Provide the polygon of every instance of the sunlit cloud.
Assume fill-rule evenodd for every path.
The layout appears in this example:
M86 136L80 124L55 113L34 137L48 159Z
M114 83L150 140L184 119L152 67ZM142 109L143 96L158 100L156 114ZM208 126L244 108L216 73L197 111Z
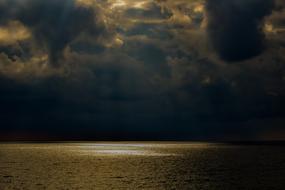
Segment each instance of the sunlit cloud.
M112 3L111 4L111 9L113 9L125 7L127 6L127 2L126 4L125 0L117 0Z
M204 4L197 4L194 8L194 12L197 13L203 13L205 11Z
M96 0L76 0L76 3L81 6L88 6L86 7L94 5L96 2Z
M265 23L264 28L263 28L266 33L272 34L285 33L285 28L279 27L274 27L274 25L269 23Z
M1 26L0 27L0 41L1 45L11 45L16 43L19 41L23 41L28 39L31 38L31 34L29 30L21 23L17 21L10 21L7 25Z

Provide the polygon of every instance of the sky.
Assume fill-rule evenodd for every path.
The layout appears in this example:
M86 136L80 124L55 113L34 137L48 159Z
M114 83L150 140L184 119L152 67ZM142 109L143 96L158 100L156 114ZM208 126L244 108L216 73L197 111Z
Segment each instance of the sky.
M279 0L117 0L0 0L0 140L285 140L285 41L285 1Z

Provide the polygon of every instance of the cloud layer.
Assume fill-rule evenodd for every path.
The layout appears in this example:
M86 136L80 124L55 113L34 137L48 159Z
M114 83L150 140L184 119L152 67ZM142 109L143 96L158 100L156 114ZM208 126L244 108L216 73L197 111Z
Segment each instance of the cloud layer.
M9 138L32 137L72 139L215 139L223 140L244 139L266 139L281 131L284 119L285 73L285 40L285 11L283 1L234 0L230 1L222 0L205 1L201 0L158 0L154 1L136 0L60 0L41 1L35 0L1 0L0 6L0 118L2 123L0 127L0 139Z

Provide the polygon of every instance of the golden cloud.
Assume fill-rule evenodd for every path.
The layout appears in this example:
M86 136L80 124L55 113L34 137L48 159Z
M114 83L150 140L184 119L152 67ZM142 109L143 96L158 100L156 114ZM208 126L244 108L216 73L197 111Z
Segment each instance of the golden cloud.
M5 26L1 26L0 29L0 43L3 45L10 45L15 44L19 41L23 41L29 39L31 36L31 34L29 30L22 24L18 21L11 21Z

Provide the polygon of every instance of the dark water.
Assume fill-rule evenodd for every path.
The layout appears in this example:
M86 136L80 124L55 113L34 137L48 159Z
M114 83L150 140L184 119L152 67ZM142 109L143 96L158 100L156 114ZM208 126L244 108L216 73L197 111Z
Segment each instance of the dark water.
M240 145L196 143L95 143L63 143L59 144L0 144L0 190L21 189L33 190L50 189L129 189L134 190L138 189L161 190L176 189L180 190L189 189L214 190L249 189L265 190L285 189L285 146L279 145Z

